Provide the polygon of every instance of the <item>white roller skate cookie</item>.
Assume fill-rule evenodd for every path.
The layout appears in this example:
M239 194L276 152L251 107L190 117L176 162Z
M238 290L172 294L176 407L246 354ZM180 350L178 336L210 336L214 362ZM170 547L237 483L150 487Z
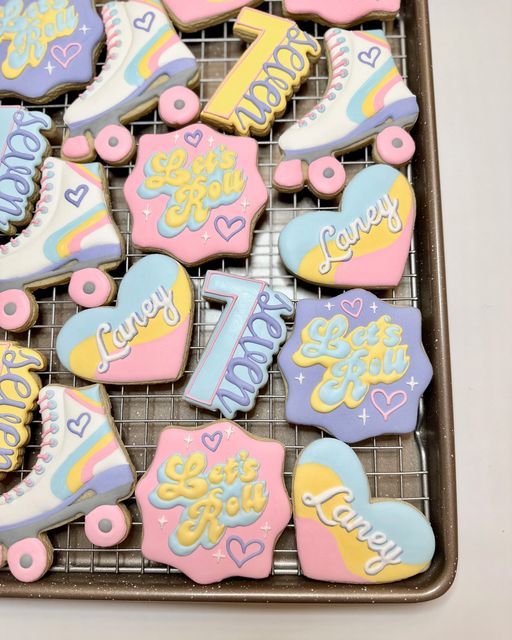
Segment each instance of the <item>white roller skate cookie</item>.
M23 582L33 582L41 578L52 564L53 549L46 532L85 515L85 534L90 542L101 547L113 546L123 541L129 532L131 519L126 508L118 503L128 498L133 492L136 474L117 432L111 416L108 397L100 384L78 389L56 385L50 385L40 390L39 401L42 423L42 440L40 452L30 473L17 485L0 496L0 550L14 577Z
M373 152L375 161L400 166L409 162L415 151L414 141L407 132L414 124L418 116L418 107L416 99L404 82L393 59L390 46L381 30L361 31L347 31L337 28L328 30L325 35L326 52L329 64L329 84L323 98L307 115L292 126L280 137L279 144L284 157L275 170L273 181L275 188L284 192L297 192L306 184L319 197L333 197L340 193L345 183L345 171L335 157L374 143Z
M24 331L35 323L38 313L38 306L31 291L69 281L69 293L76 303L86 307L102 305L109 301L115 293L114 281L105 272L119 265L124 255L123 240L111 216L105 173L99 162L81 165L49 157L43 164L40 195L32 222L21 234L0 247L0 329L11 331Z
M91 161L97 154L104 160L113 164L124 164L136 150L133 136L124 125L132 122L150 111L158 104L161 118L170 126L181 126L197 118L200 109L198 96L188 88L198 83L198 66L195 57L178 36L160 2L153 0L130 0L126 2L109 2L103 7L102 14L107 36L107 58L101 72L80 96L69 106L64 115L64 121L69 130L62 145L62 156L72 161Z

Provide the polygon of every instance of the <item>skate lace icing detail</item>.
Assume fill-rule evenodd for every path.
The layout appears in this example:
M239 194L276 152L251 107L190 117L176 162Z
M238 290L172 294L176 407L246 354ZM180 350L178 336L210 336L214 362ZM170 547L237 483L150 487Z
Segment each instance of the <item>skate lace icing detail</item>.
M330 82L320 102L297 123L300 128L308 126L308 124L316 120L319 115L324 112L331 101L335 100L337 95L343 88L343 79L348 76L348 72L349 58L348 54L350 50L346 43L346 39L341 29L335 28L327 31L325 35L325 42L328 59L330 62L330 73L331 77Z
M0 246L0 254L7 254L12 248L17 248L24 239L30 237L34 229L38 227L42 224L44 215L48 213L48 205L52 199L51 191L53 190L53 186L52 179L55 175L54 170L54 163L48 160L44 163L41 175L41 184L39 196L32 220L28 226L17 236L12 238L5 244Z
M42 441L36 463L28 475L17 485L7 492L0 496L0 504L7 504L19 497L35 486L39 479L44 474L47 464L51 461L53 456L48 450L54 448L58 445L58 439L52 436L58 433L60 428L58 422L59 417L56 411L57 403L55 399L55 392L50 389L44 389L40 392L38 402L41 414L42 430Z
M122 30L116 27L122 22L119 16L119 11L116 7L116 3L110 2L105 5L102 10L102 19L105 25L107 52L106 60L100 72L86 88L79 98L84 99L89 92L96 86L104 80L103 76L111 67L111 62L117 58L117 50L122 44Z

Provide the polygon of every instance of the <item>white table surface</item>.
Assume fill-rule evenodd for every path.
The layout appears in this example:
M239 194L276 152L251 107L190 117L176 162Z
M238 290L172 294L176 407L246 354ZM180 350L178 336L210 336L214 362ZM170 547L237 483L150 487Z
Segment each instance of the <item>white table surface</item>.
M348 632L354 637L431 639L435 637L467 640L483 637L493 640L512 637L507 610L511 608L512 582L511 490L512 422L509 412L512 372L511 330L512 167L510 146L512 141L512 38L512 0L430 0L447 268L455 414L460 539L459 571L454 585L446 595L433 602L416 605L344 606L301 606L217 605L0 600L0 638L85 638L187 638L201 636L250 640L254 638L341 638Z

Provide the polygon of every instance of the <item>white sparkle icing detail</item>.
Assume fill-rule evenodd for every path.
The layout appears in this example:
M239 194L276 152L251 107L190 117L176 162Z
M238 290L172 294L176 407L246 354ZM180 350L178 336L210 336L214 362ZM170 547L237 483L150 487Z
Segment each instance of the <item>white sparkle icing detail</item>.
M364 427L370 416L366 411L366 410L364 407L363 410L362 414L359 414L358 416L362 421Z
M55 68L55 66L51 64L51 61L48 61L47 65L43 68L49 73L47 74L52 75L52 73Z
M148 217L152 214L152 210L148 207L146 207L142 212L144 216L146 221L147 221Z
M304 376L301 371L300 374L294 378L294 379L298 381L301 386L304 380L305 380L305 376Z
M272 529L268 523L268 521L260 528L264 533L264 537L266 538L268 534L271 530Z
M161 531L168 522L167 518L163 515L157 520L160 526Z
M411 379L406 383L411 389L411 391L414 391L414 387L419 384L415 379L414 376L411 376Z
M209 234L205 231L201 236L202 240L205 245L210 238Z
M89 27L84 24L83 24L79 30L80 31L84 34L84 37L90 29Z
M375 302L375 300L370 307L375 315L377 308L378 310L378 307Z
M216 553L212 554L213 558L215 558L217 562L217 564L219 564L221 560L226 558L226 557L222 552L220 548L219 548Z
M191 434L187 434L187 435L184 439L185 444L186 442L187 449L189 448L191 443L193 442L193 438L189 435Z
M244 212L245 213L247 209L250 205L251 203L246 199L248 198L244 198L244 199L240 204Z
M180 138L180 134L179 133L175 133L174 136L174 140L176 143L179 139Z
M211 148L212 148L215 142L215 140L213 136L210 136L208 139L208 143L210 147Z
M332 309L334 305L331 303L329 302L324 305L328 310L329 312Z
M234 432L234 430L231 423L225 431L228 440L229 440L231 436Z

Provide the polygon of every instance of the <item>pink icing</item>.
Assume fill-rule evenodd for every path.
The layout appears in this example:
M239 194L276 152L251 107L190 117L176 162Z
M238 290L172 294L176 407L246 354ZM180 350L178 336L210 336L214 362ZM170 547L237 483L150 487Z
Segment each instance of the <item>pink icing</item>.
M8 549L7 556L10 571L17 580L28 583L37 581L46 571L49 564L49 554L47 549L43 542L38 538L26 538L15 543ZM32 559L29 567L24 568L21 563L22 556L28 556Z
M196 119L200 111L200 102L198 96L189 89L179 86L175 86L167 90L160 96L158 109L161 118L170 126L182 126ZM185 104L178 110L175 105L178 100Z
M107 162L116 163L121 161L129 157L135 149L133 136L124 126L112 124L103 128L97 136L94 143L95 148L99 156ZM113 147L109 142L113 137L117 142Z
M335 158L331 156L327 156L316 160L311 163L308 169L308 180L312 188L319 194L328 197L333 196L340 192L344 185L346 176L345 171L341 163Z
M162 431L154 460L136 488L136 496L143 520L142 553L146 558L178 568L198 583L205 584L219 581L231 576L241 576L251 578L265 578L271 573L274 544L291 517L289 498L283 483L284 446L276 441L253 438L235 423L226 420L212 423L203 428L187 429L172 427ZM228 527L216 546L210 549L199 546L189 555L178 555L172 552L168 543L169 536L177 526L184 509L180 506L166 509L156 508L148 499L158 484L157 471L170 455L179 454L184 457L196 452L203 452L208 457L207 470L218 464L224 464L228 459L236 456L241 450L245 450L260 463L257 480L264 480L269 497L266 505L256 521L246 526ZM192 438L188 445L185 438ZM218 553L219 560L213 555ZM232 431L228 438L228 430Z
M192 26L197 23L201 23L207 19L211 24L215 24L225 17L232 14L236 13L238 9L246 6L259 4L258 0L217 0L213 3L212 0L162 0L169 10L173 19L178 21L182 25Z
M80 161L89 157L91 153L91 146L88 139L85 135L81 135L73 137L69 137L63 141L61 152L62 157L72 160Z
M17 331L28 323L32 314L32 305L31 301L25 292L21 290L10 289L0 293L0 328L10 331ZM12 303L16 306L16 311L12 314L6 311Z
M118 505L101 505L85 516L85 529L86 536L90 542L100 547L112 547L124 540L128 532L128 526L126 520L124 508ZM110 523L111 529L107 531L102 531L100 526L102 519Z
M383 162L397 166L403 165L409 162L415 152L415 144L411 135L400 127L391 125L378 134L375 142L375 146L378 156ZM402 142L402 146L396 148L392 143L395 138Z
M284 7L289 14L293 15L312 16L316 16L329 23L333 26L349 26L354 23L373 13L397 13L400 7L400 0L287 0L283 0ZM175 0L179 2L182 0Z
M286 160L281 162L276 168L273 179L275 185L284 189L298 189L303 187L304 183L304 177L302 167L302 161L299 159L294 159L290 160Z
M94 268L87 268L73 273L69 285L69 293L71 298L78 304L85 307L97 307L106 303L110 296L112 291L112 281L105 273L98 269ZM94 292L88 293L84 290L84 286L88 283L93 283L95 287Z

